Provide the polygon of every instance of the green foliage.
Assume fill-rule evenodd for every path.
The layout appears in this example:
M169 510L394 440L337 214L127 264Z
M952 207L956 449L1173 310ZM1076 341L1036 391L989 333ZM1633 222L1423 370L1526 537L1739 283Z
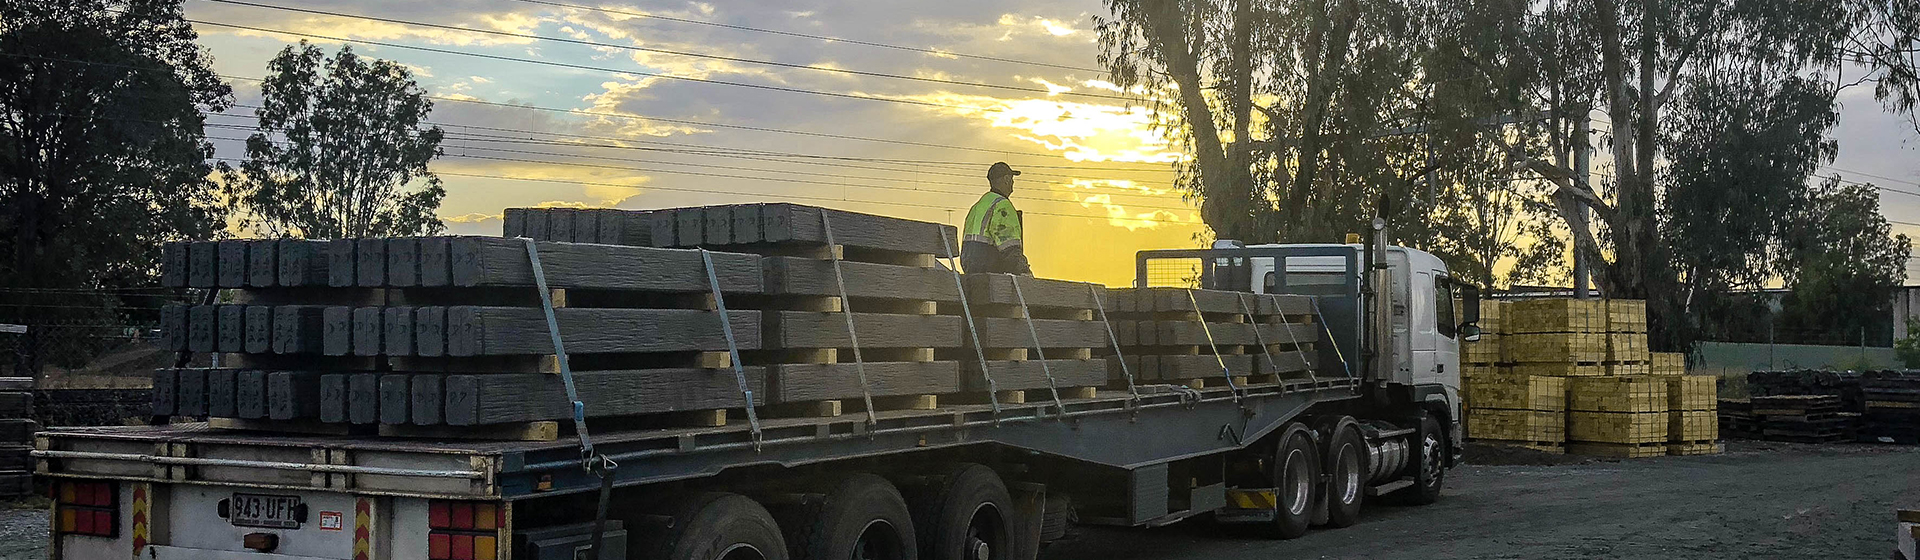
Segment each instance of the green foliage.
M0 322L29 325L27 335L7 335L14 375L29 375L41 365L76 366L108 348L114 326L151 319L160 297L127 295L126 289L154 283L161 241L214 238L224 227L216 186L209 178L212 147L204 141L201 110L219 111L231 104L231 90L217 78L191 27L182 19L180 0L16 0L0 3Z
M247 158L238 171L223 170L242 225L270 236L334 238L433 234L445 228L435 213L446 192L427 164L440 153L442 133L438 127L421 127L432 106L405 67L390 61L358 57L346 46L331 58L305 41L282 50L269 64L269 73L262 86L263 107L256 111L260 128L247 141Z
M1782 321L1804 329L1832 333L1840 345L1864 339L1876 345L1888 343L1877 334L1889 331L1891 292L1905 280L1905 263L1911 251L1911 240L1905 235L1891 235L1890 226L1879 210L1878 191L1871 185L1841 183L1835 177L1804 193L1787 218L1790 229L1783 252L1782 276L1790 292L1782 305Z
M179 0L29 0L0 6L0 286L92 289L147 284L156 274L159 240L210 237L222 228L222 215L205 160L213 150L204 140L200 109L221 110L230 104L231 90L214 74L193 30L182 19Z
M1894 348L1897 358L1905 368L1920 368L1920 321L1912 318L1906 318L1906 324L1908 336L1894 341Z

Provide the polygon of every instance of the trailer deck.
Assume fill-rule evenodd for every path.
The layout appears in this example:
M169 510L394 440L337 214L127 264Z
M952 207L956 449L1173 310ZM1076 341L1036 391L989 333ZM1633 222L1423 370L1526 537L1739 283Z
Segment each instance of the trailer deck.
M1193 389L1164 385L1142 385L1137 401L1124 390L1098 392L1095 398L1063 400L1064 414L1055 414L1053 401L1002 405L997 416L990 405L959 405L930 410L881 411L870 428L863 412L828 418L762 419L762 440L757 446L747 424L699 428L594 431L595 448L621 464L615 483L618 487L705 477L729 468L756 465L797 466L828 461L990 443L1127 470L1235 448L1255 440L1317 403L1358 397L1359 381L1349 378L1317 378L1238 388ZM439 441L361 436L307 436L220 430L199 422L146 427L58 428L38 434L36 473L47 476L350 492L358 494L435 498L514 500L597 490L600 479L581 468L577 443L565 439L550 442Z

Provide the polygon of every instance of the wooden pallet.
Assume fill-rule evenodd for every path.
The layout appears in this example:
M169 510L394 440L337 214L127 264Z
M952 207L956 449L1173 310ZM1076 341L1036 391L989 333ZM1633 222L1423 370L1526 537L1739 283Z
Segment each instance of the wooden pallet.
M1543 363L1517 363L1507 366L1511 374L1516 375L1544 376L1549 377L1597 377L1607 375L1603 364L1591 362L1582 363L1576 362L1557 362Z
M1664 456L1668 454L1668 447L1664 442L1632 444L1584 442L1568 442L1567 449L1569 454L1588 456L1618 458L1640 458Z
M1725 452L1725 444L1712 440L1701 440L1699 441L1677 442L1668 442L1667 447L1667 454L1674 456L1688 456L1721 454Z
M1520 441L1495 439L1473 438L1471 442L1488 445L1523 448L1550 454L1560 455L1567 453L1565 441Z

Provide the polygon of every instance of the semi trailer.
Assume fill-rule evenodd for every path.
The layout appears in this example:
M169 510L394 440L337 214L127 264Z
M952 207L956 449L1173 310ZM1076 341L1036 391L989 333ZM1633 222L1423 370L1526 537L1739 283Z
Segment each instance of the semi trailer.
M1446 472L1461 456L1458 344L1477 336L1477 288L1455 280L1434 254L1388 245L1384 224L1376 220L1367 243L1255 245L1221 241L1209 249L1143 251L1137 255L1136 286L1172 286L1307 296L1323 332L1315 367L1307 375L1260 386L1196 387L1146 384L1058 402L949 406L836 417L759 419L756 426L595 430L591 442L602 463L583 461L582 446L572 441L440 441L362 436L266 434L216 429L202 423L51 429L37 436L36 467L54 496L50 559L145 558L160 560L537 560L585 558L667 560L1008 560L1036 558L1045 544L1067 536L1073 524L1158 527L1201 515L1279 539L1299 537L1314 526L1347 527L1378 499L1425 505L1440 498Z

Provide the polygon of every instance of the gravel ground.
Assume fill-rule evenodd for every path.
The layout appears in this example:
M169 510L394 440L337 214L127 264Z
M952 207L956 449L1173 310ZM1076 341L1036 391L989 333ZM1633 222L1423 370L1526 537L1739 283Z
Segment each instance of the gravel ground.
M1710 558L1885 559L1892 555L1896 506L1920 507L1920 447L1872 445L1810 445L1735 441L1725 455L1591 462L1557 465L1465 466L1450 473L1441 502L1426 507L1370 507L1359 524L1345 529L1314 531L1294 541L1269 541L1237 536L1197 520L1157 529L1085 528L1073 542L1054 543L1042 556L1043 560L1140 560L1190 558L1222 560L1288 558L1395 559L1467 558L1482 559L1705 559Z
M4 504L4 509L0 509L0 560L44 560L46 556L46 548L48 537L48 515L46 511L25 503ZM40 507L44 507L45 500L38 500Z
M1370 507L1358 526L1335 530L1316 530L1294 541L1267 541L1234 534L1198 520L1155 529L1081 528L1073 540L1055 543L1042 554L1042 560L1148 560L1188 558L1264 560L1272 558L1410 559L1720 559L1884 559L1891 556L1895 506L1920 507L1920 447L1871 445L1808 445L1735 441L1725 455L1617 461L1483 455L1483 459L1522 464L1465 466L1450 473L1441 503L1423 507ZM45 511L15 506L0 510L0 560L44 559L47 525Z

